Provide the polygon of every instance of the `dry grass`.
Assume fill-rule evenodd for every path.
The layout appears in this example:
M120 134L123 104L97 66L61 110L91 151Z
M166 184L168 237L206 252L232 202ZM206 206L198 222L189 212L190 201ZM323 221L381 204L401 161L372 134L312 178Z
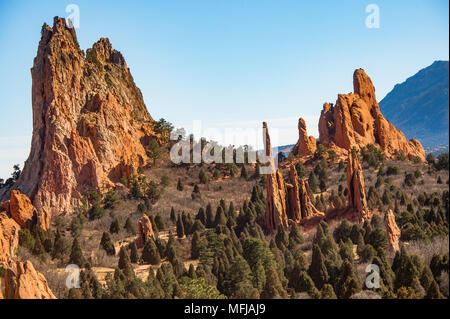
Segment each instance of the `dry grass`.
M207 172L210 182L207 184L199 184L199 172L201 168L197 166L171 168L166 166L162 167L156 167L146 171L145 174L149 179L159 183L163 175L167 175L171 182L169 186L165 188L160 200L153 207L152 212L159 213L167 220L168 220L171 207L173 207L177 213L184 211L195 215L200 207L205 207L209 202L214 208L218 206L220 200L223 199L228 203L232 200L236 208L250 198L252 188L257 182L252 179L248 180L238 177L231 178L222 176L224 172L221 172L221 176L218 180L214 180L212 171L215 169L212 166L204 165L203 169ZM201 200L192 200L191 196L193 188L196 183L200 187ZM179 177L184 185L183 191L179 191L175 188ZM249 175L253 174L253 170L249 168Z
M434 254L444 255L449 253L449 236L443 237L435 237L428 241L413 241L406 243L406 249L408 253L413 254L419 256L424 264L429 265L432 258Z

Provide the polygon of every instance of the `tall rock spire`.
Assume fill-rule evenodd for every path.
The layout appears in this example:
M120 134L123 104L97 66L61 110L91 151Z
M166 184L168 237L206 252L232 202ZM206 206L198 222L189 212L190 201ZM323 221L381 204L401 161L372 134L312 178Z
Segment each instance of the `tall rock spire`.
M384 219L385 223L386 231L391 250L397 251L400 249L399 246L399 241L401 234L401 232L395 220L395 216L391 209L389 209L385 215Z
M347 172L348 199L348 204L352 211L359 221L363 221L369 217L369 211L367 205L367 203L364 186L364 179L362 169L359 163L358 158L357 152L350 152L348 157Z
M312 136L308 136L306 127L306 123L304 119L300 118L298 122L299 139L298 140L292 151L292 154L296 156L306 156L310 154L313 154L316 150L316 139Z
M265 224L267 233L272 233L277 230L279 225L288 226L286 198L286 187L282 173L276 168L275 172L266 175L266 190L267 194L266 201ZM264 151L269 160L269 164L274 168L274 160L272 154L270 138L267 123L264 121L263 126L265 140L264 143Z
M296 169L294 165L289 165L289 182L287 190L288 192L288 217L295 222L301 222L301 207L299 194L298 179L298 175Z
M55 17L53 27L43 26L42 35L32 69L32 94L33 124L32 147L20 178L12 189L17 189L29 196L36 208L54 216L71 212L80 201L83 192L89 190L102 191L112 186L123 177L137 172L137 168L149 162L145 147L154 137L152 119L147 110L140 91L137 87L121 53L113 49L108 39L103 38L86 51L86 57L79 47L74 29L67 26L65 19ZM7 191L3 190L0 198L8 198Z

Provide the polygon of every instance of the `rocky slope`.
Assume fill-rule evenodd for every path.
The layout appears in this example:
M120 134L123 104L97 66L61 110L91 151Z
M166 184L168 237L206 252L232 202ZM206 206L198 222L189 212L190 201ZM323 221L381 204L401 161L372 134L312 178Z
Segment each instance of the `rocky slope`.
M386 120L381 112L375 96L375 89L370 78L366 74L363 69L358 69L354 71L353 79L354 93L344 94L339 94L335 105L328 103L324 104L319 121L319 139L320 143L331 148L335 149L340 153L347 153L352 147L361 148L369 144L375 144L379 146L388 157L393 157L396 152L402 152L410 157L418 157L423 160L425 159L425 153L421 144L415 139L407 140L402 132L396 128L393 124Z
M434 63L415 74L402 83L395 86L380 102L380 108L387 119L404 132L407 137L412 137L417 138L425 147L432 147L444 144L448 145L449 133L449 61L435 61Z
M36 57L31 71L32 79L33 132L31 151L18 182L12 187L29 196L37 210L52 216L71 212L79 202L84 191L91 190L101 191L112 186L124 176L132 174L149 161L144 147L155 137L153 121L146 108L140 91L137 87L121 53L113 49L108 39L102 38L85 53L79 48L74 28L68 28L64 19L55 17L53 27L44 26ZM9 190L3 190L0 196L3 200L9 197Z

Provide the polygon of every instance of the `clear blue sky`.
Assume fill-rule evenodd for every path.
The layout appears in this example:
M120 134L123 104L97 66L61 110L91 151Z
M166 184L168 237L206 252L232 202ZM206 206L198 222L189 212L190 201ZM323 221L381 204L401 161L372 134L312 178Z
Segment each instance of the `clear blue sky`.
M362 66L371 77L377 90L377 97L380 101L395 85L436 60L448 60L449 33L448 1L422 0L351 1L249 0L208 0L90 1L72 0L6 1L0 0L0 97L0 177L8 177L14 163L22 163L28 155L32 130L30 69L36 52L43 21L51 25L55 15L66 17L65 6L74 2L80 9L80 27L77 32L81 48L85 50L101 37L108 37L114 48L122 52L138 86L142 90L147 107L155 119L164 118L179 126L189 127L193 120L202 120L205 126L247 125L260 128L262 120L268 120L270 127L279 127L278 144L296 143L297 138L296 121L301 115L306 119L310 134L317 136L317 121L324 101L335 102L337 93L352 92L352 72ZM372 2L380 7L380 29L368 29L365 24L367 14L365 8Z

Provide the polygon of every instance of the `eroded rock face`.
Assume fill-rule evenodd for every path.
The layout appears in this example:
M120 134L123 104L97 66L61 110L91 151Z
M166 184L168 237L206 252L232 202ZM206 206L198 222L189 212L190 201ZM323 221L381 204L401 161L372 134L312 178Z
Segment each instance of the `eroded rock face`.
M14 256L18 246L18 238L20 227L13 219L8 217L5 212L0 212L0 264L4 263L10 260Z
M57 299L56 298L49 287L47 281L43 275L35 270L31 262L30 261L22 262L18 261L16 262L12 262L5 272L5 298L8 299Z
M317 148L316 143L316 139L312 136L308 136L306 128L306 123L304 119L300 118L298 123L299 137L297 144L294 147L292 151L293 155L298 156L306 156L312 154L314 154Z
M25 195L14 189L11 193L10 206L10 213L12 218L23 228L32 229L33 225L37 224L38 220L37 212L35 208L32 204L30 199Z
M282 173L277 169L275 170L275 166L272 151L269 132L268 131L267 123L263 122L263 129L265 132L265 140L264 151L269 160L269 165L271 165L275 171L272 174L266 174L266 204L265 221L266 231L269 233L276 231L279 225L288 226L287 209L286 198L287 192L286 187Z
M298 179L298 175L294 165L290 165L289 170L289 179L291 187L288 187L288 206L289 218L296 222L300 222L301 218L301 207L299 194Z
M44 212L39 214L36 209L32 204L30 199L25 195L21 193L17 190L12 190L10 200L6 202L0 203L0 211L4 211L10 217L19 224L20 228L26 228L30 230L37 224L44 230L48 230L50 226L50 217Z
M360 164L358 160L358 156L356 152L350 152L349 154L347 166L347 175L348 197L348 205L360 223L370 217L370 212L367 206L367 202L366 197L364 186L364 179L362 169Z
M137 247L142 249L145 245L145 244L150 238L155 239L155 236L153 231L151 222L148 216L144 214L142 218L138 221L138 236L136 242Z
M394 156L396 152L402 152L411 158L416 156L425 161L425 153L421 143L414 139L407 140L402 132L395 127L381 115L379 106L376 100L375 89L370 78L366 74L363 69L357 69L354 73L353 77L354 93L344 94L339 94L335 105L325 103L319 121L319 142L331 148L339 148L348 151L355 147L359 149L369 144L373 144L378 145L383 152L390 158Z
M316 216L324 216L324 213L318 210L313 204L311 200L311 194L308 179L304 178L306 179L300 179L299 182L299 191L301 210L301 217L304 219L310 218Z
M123 176L135 173L139 167L149 162L145 147L155 137L153 121L146 108L140 91L137 87L121 53L113 49L108 39L103 38L86 51L86 58L79 47L74 29L67 27L64 19L55 17L53 27L44 27L32 70L32 80L33 132L31 152L18 181L14 187L30 197L37 210L51 216L72 212L74 206L79 204L82 192L89 190L103 191L112 186ZM9 196L4 190L0 194L0 199Z
M401 232L395 221L395 216L392 210L389 209L385 215L384 221L385 221L386 230L389 243L392 250L397 251L399 250L399 241L401 234Z

